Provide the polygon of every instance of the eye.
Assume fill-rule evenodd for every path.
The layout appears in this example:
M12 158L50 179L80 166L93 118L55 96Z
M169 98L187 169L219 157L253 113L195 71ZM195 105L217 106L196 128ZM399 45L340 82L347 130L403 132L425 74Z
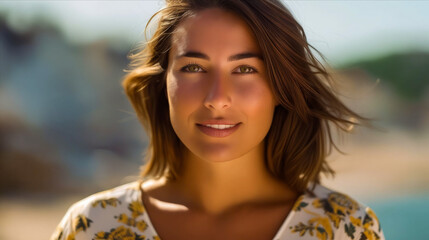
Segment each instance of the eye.
M185 66L180 69L183 72L188 72L192 73L201 72L205 72L203 68L197 64L189 64Z
M254 73L257 72L253 67L245 65L241 65L243 66L240 66L233 70L233 73L244 74Z

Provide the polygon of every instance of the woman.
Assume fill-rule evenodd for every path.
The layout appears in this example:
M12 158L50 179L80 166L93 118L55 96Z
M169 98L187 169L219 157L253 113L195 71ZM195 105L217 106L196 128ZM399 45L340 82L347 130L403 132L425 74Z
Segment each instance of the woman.
M371 210L345 195L322 187L319 183L320 173L333 173L326 161L327 151L333 146L329 124L333 123L343 130L358 123L347 119L366 120L344 106L332 93L329 86L329 75L312 54L302 28L284 6L278 0L169 0L166 7L159 12L160 18L156 32L140 52L132 56L134 69L125 77L123 85L151 140L143 173L144 181L135 182L104 192L93 195L73 205L64 217L52 239L313 239L384 239L377 218Z

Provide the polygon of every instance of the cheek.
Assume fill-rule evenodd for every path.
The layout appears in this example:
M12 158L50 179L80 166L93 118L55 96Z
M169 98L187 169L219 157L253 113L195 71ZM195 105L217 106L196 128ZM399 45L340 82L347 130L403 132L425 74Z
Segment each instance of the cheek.
M245 112L246 114L248 126L249 126L251 130L245 138L251 141L259 142L263 140L266 136L271 126L275 107L275 102L271 91L265 81L259 81L252 84L248 84L244 86L240 87L239 93L241 97L239 99L243 100L240 104Z
M264 117L271 118L272 113L275 106L273 95L271 91L268 86L264 80L259 80L261 81L256 81L248 83L243 83L236 86L238 96L240 97L236 98L241 100L241 105L245 108L247 112L253 116L258 116L254 119L260 119Z
M171 118L181 117L182 118L194 111L199 102L200 95L198 94L202 91L199 91L200 87L199 85L192 81L185 80L181 79L177 75L179 74L171 74L173 73L167 75L166 83L167 91L167 96L169 104Z

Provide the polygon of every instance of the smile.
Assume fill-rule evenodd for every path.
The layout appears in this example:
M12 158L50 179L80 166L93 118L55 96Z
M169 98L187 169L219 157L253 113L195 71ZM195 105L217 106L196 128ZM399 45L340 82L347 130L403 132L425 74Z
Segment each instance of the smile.
M238 124L198 124L196 125L199 130L206 135L211 136L209 137L221 138L226 137L232 134L240 127L241 123L236 123Z
M213 128L218 129L224 129L231 128L237 125L238 124L231 125L227 124L229 125L225 124L205 124L207 125L202 125L204 126Z

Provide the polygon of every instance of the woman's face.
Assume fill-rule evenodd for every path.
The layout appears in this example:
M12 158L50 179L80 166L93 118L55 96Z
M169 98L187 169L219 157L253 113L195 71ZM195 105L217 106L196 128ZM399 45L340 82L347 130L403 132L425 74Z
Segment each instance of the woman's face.
M234 159L263 150L263 141L270 127L275 107L275 101L267 81L265 66L261 56L261 52L251 31L243 20L233 14L217 8L203 10L184 20L177 28L173 35L166 78L170 116L172 125L177 135L190 152L201 159L214 162L228 161Z

